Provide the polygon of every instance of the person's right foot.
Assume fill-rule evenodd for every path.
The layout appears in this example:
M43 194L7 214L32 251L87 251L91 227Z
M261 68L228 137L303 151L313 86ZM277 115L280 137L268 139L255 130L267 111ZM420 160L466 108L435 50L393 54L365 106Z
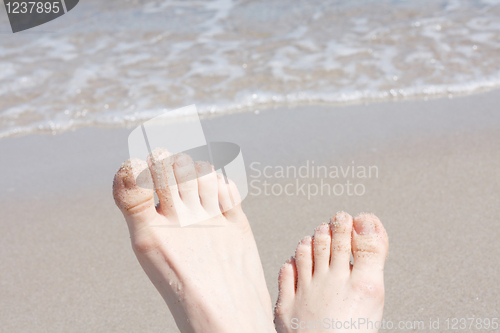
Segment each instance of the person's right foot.
M136 181L139 174L148 176L138 179L151 182L146 162L138 160L126 161L115 176L113 187L116 204L121 210L128 224L134 251L141 265L168 305L182 333L275 333L272 317L272 307L255 241L248 221L241 208L238 191L234 183L226 184L223 178L217 176L208 162L194 162L188 155L176 155L174 163L170 162L169 153L165 150L154 150L149 166L160 203L156 210L152 186L139 187ZM181 219L185 225L197 222L194 226L180 228L179 223ZM233 195L235 207L228 191Z
M350 215L342 212L337 214L331 220L330 224L323 224L316 229L313 238L309 237L302 239L296 250L295 256L282 266L279 279L279 297L275 310L275 322L278 333L305 332L376 332L382 318L384 302L384 287L383 272L385 259L388 253L388 237L380 220L372 214L360 214L353 219ZM349 264L351 252L353 256L353 265Z

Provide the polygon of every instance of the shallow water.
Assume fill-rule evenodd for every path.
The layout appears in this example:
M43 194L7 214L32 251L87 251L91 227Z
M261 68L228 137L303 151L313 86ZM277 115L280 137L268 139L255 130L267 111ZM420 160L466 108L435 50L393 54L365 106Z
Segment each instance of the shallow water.
M3 6L0 10L0 137L43 131L58 132L82 126L99 125L129 126L150 118L168 109L195 103L201 112L222 114L242 110L256 111L275 106L291 106L299 104L328 104L332 105L412 98L451 97L500 87L500 0L429 0L409 1L387 0L326 1L322 0L208 1L107 1L83 0L72 12L50 23L18 34L11 33Z

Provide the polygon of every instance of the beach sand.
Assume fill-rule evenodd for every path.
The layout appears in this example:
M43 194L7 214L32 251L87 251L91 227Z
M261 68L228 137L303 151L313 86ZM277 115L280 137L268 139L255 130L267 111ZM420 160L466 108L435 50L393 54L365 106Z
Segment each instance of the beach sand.
M350 180L364 185L364 195L316 195L270 196L249 194L243 204L257 240L272 298L276 300L278 268L293 252L298 241L340 209L349 213L372 212L381 218L390 236L390 252L386 267L386 302L384 318L393 322L423 320L426 327L418 332L429 332L429 318L440 319L440 331L446 331L446 318L499 318L500 294L498 286L500 247L499 215L500 211L500 114L498 110L500 91L466 97L425 101L392 102L340 107L321 107L311 106L214 117L203 120L207 136L214 141L229 141L241 145L250 181L263 181L249 165L258 161L260 170L266 166L303 166L308 162L328 166L377 166L378 177ZM0 140L2 159L0 186L0 273L0 332L178 332L177 328L162 299L141 269L130 247L127 227L112 198L111 185L114 173L128 157L127 136L131 129L86 128L54 136L36 135ZM286 185L296 179L273 179L267 182ZM331 184L345 183L346 179L323 179ZM318 178L301 179L302 183L320 183Z

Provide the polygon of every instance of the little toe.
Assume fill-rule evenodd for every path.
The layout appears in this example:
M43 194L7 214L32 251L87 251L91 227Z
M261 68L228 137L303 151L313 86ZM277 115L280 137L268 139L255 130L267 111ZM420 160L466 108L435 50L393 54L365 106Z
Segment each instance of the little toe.
M302 287L306 287L311 282L312 278L313 268L312 245L312 239L309 235L300 241L296 249L295 256L295 262L297 269L297 289L300 289Z
M365 272L378 272L382 273L388 252L388 239L387 234L380 220L375 215L362 213L354 218L354 226L352 234L352 249L354 262L352 274L362 274Z
M325 223L316 228L313 239L313 249L314 261L313 276L320 275L328 271L329 270L330 258L331 239L330 226Z
M293 257L283 265L280 270L278 282L279 286L279 293L277 302L275 310L275 315L282 315L287 312L287 310L290 306L293 301L295 294L295 275L294 268L292 264Z
M349 277L350 273L351 240L352 236L353 220L351 216L344 212L339 212L331 218L330 223L332 233L331 252L331 259L330 266L337 276Z
M117 172L114 178L113 187L113 193L116 205L120 208L129 226L131 232L139 229L151 222L157 215L154 199L154 192L152 189L152 182L151 177L147 169L148 167L146 162L136 159L126 161ZM140 186L136 183L139 175L144 178Z

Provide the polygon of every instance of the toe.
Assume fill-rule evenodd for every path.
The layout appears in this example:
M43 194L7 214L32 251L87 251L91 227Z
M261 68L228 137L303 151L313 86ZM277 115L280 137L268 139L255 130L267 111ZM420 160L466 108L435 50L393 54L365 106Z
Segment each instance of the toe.
M153 220L157 215L154 200L154 193L152 189L151 177L147 169L147 162L135 159L126 161L117 172L114 178L113 187L113 193L116 204L122 212L129 226L131 232L140 228L146 225ZM143 178L139 186L137 183L139 178Z
M287 310L292 302L294 298L295 294L295 277L294 268L292 264L291 258L281 267L278 280L279 286L279 293L277 302L275 310L276 315L281 315L287 312Z
M330 266L337 276L341 276L348 277L350 273L351 240L352 234L353 221L351 216L344 212L340 212L331 218L330 222L332 234L331 251L331 261Z
M313 265L312 248L312 239L309 235L301 240L296 249L295 256L295 262L297 269L297 289L307 286L311 282L312 276Z
M386 257L388 253L388 238L385 230L381 222L375 215L362 213L354 218L354 229L352 233L352 249L354 261L352 274L363 274L367 272L378 272L382 273Z
M193 161L189 155L183 154L179 154L175 156L175 162L173 166L174 172L178 186L179 192L182 200L184 204L188 207L198 208L199 205L201 205L198 191L198 187L197 174Z
M314 275L322 275L320 274L327 272L329 268L330 258L331 238L330 229L329 225L325 223L316 228L314 235L313 242L314 268L313 267Z
M241 198L238 190L234 182L230 180L226 183L224 175L219 174L217 175L218 181L218 199L220 204L220 208L223 214L227 217L240 213L241 209Z
M201 203L203 207L209 214L216 213L220 215L219 203L218 198L218 183L217 176L210 163L206 162L196 162L195 165L198 180L198 190Z
M161 213L169 219L173 221L177 220L177 210L182 208L183 204L180 198L178 189L173 169L173 159L171 154L166 149L158 148L153 151L148 158L148 163L154 184L154 187L159 200Z

